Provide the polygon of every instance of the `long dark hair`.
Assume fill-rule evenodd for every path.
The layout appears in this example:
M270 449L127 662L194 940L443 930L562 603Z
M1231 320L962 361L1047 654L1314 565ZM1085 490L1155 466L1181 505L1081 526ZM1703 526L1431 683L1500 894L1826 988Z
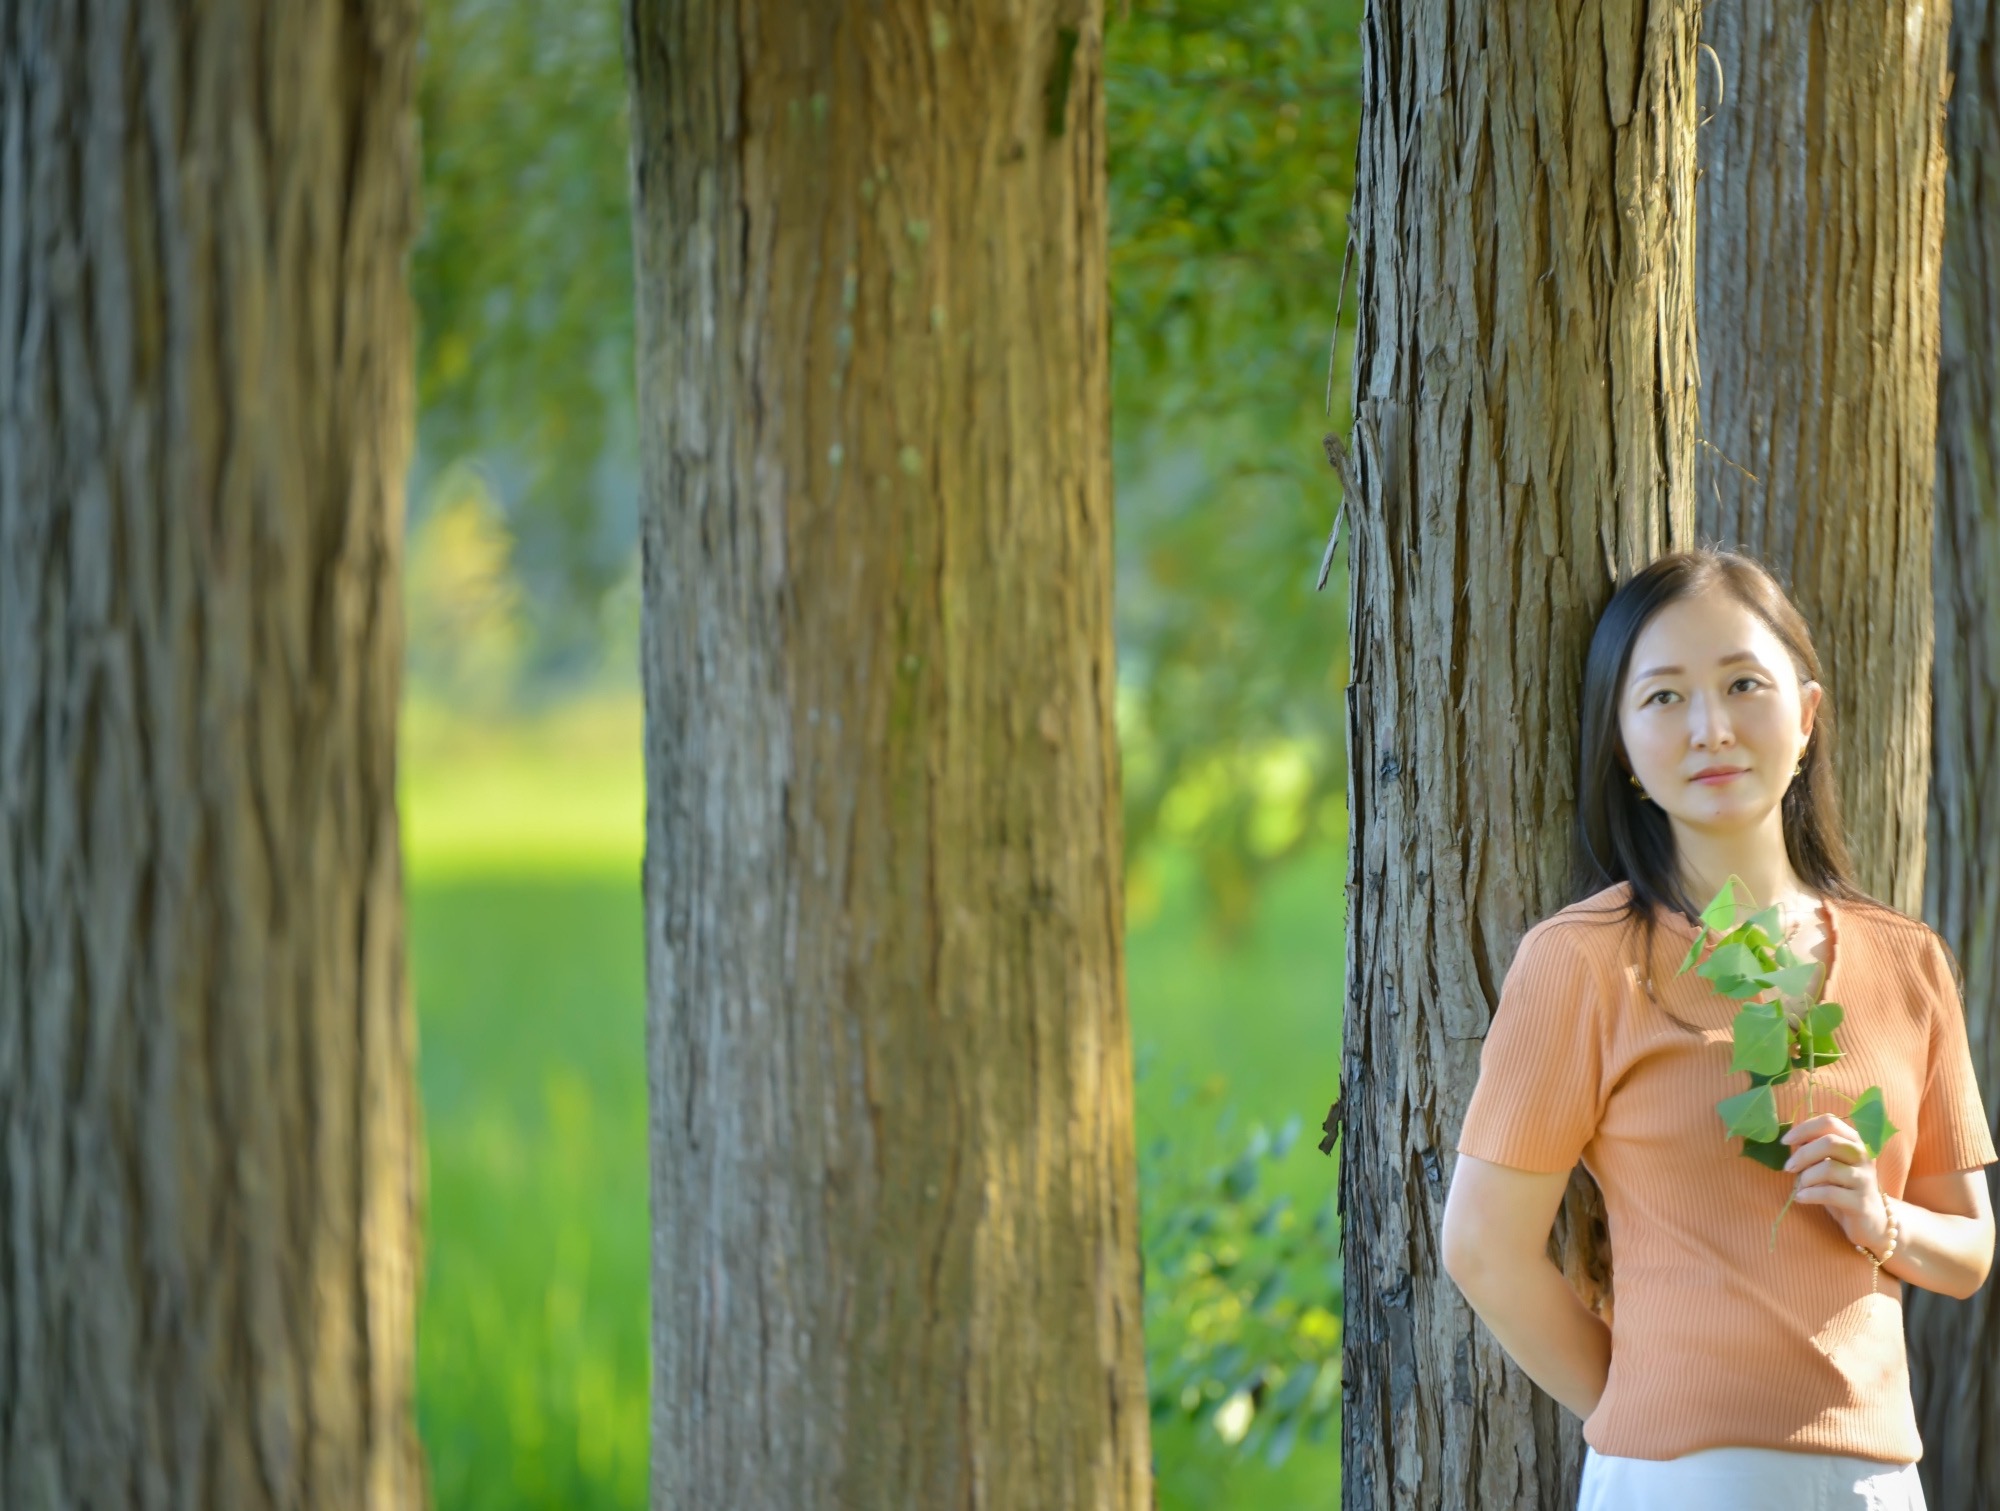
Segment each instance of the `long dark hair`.
M1619 706L1633 648L1650 619L1671 603L1713 590L1723 591L1763 621L1788 651L1801 682L1823 682L1820 660L1804 617L1771 572L1749 556L1708 546L1660 556L1618 586L1597 620L1585 665L1580 712L1581 740L1575 835L1575 901L1623 881L1630 884L1627 919L1643 928L1641 981L1658 1007L1652 981L1656 919L1671 910L1694 922L1701 912L1679 873L1671 821L1633 786L1620 732ZM1822 697L1800 771L1781 799L1782 826L1790 864L1802 881L1826 898L1861 900L1841 826L1834 767L1832 699ZM1573 1174L1556 1231L1557 1257L1570 1281L1598 1311L1608 1313L1611 1295L1610 1254L1602 1194L1580 1165Z

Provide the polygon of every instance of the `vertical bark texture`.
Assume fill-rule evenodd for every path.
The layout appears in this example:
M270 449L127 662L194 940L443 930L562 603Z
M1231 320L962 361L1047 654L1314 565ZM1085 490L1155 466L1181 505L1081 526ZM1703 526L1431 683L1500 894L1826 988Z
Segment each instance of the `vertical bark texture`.
M1704 441L1698 459L1698 524L1702 537L1751 551L1789 582L1822 650L1840 745L1841 802L1862 888L1910 914L1923 898L1934 618L1931 580L1940 245L1944 220L1944 110L1950 5L1906 0L1732 0L1704 7L1701 40L1714 51L1703 76L1698 290Z
M1502 976L1526 927L1570 900L1578 700L1589 633L1618 576L1692 540L1695 410L1693 275L1695 6L1682 0L1512 0L1506 4L1373 0L1364 22L1364 92L1354 218L1360 280L1354 368L1361 496L1351 508L1350 850L1341 1181L1346 1270L1343 1496L1346 1507L1572 1507L1582 1444L1573 1422L1509 1363L1442 1272L1438 1234L1455 1141Z
M751 1511L873 1507L1136 1508L1148 1503L1148 1472L1114 728L1102 25L1097 0L767 6L740 0L630 0L639 391L642 420L654 1276L654 1505Z
M1937 627L1926 914L1953 948L1963 973L1969 1039L1988 1111L2000 1132L2000 864L2000 608L1994 592L2000 581L2000 20L1992 0L1959 0L1954 9L1938 414L1935 578ZM1996 1511L2000 1506L2000 1304L1992 1281L1963 1304L1912 1287L1905 1295L1913 1388L1925 1449L1920 1466L1931 1511ZM1989 1168L1989 1185L2000 1205L2000 1182Z
M393 777L400 648L396 585L411 398L406 256L413 228L415 15L400 0L250 0L185 8L104 0L18 0L0 8L0 1504L13 1511L119 1508L407 1508L423 1500L411 1410L416 1223L415 1112Z

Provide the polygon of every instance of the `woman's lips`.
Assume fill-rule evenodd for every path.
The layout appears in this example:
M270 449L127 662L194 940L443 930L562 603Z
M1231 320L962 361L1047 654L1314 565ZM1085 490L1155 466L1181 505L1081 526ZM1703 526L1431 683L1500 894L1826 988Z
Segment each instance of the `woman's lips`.
M1721 785L1743 774L1741 768L1727 771L1696 776L1693 780L1705 785Z

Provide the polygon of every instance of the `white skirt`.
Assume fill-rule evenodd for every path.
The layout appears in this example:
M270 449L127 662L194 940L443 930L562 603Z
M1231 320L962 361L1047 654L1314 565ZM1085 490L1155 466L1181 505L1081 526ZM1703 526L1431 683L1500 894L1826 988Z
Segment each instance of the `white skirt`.
M1587 1446L1577 1511L1750 1511L1925 1511L1925 1501L1916 1464L1893 1465L1865 1458L1745 1447L1712 1448L1666 1461L1600 1455Z

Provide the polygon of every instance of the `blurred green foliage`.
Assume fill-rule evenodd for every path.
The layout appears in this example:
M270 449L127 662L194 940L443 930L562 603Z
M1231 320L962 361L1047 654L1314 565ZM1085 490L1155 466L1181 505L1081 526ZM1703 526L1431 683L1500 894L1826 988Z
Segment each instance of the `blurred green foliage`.
M512 570L513 540L486 479L472 466L450 468L434 484L429 507L407 539L403 578L405 602L407 672L412 681L465 713L488 716L508 708L518 685L525 633L518 582Z
M1114 0L1106 28L1121 700L1129 844L1137 852L1159 832L1198 858L1215 924L1239 928L1269 867L1319 839L1344 785L1342 692L1347 678L1342 570L1320 596L1310 587L1339 496L1320 449L1358 114L1358 0L1312 5L1265 0ZM597 661L628 668L635 608L635 461L626 98L618 6L608 0L436 0L429 6L422 94L426 210L414 274L420 310L420 461L413 529L450 501L454 469L481 468L511 540L509 560L521 583L518 691L572 678ZM1333 422L1345 428L1347 381L1332 382ZM418 684L450 696L423 666L412 667Z
M1281 1466L1303 1438L1321 1443L1338 1423L1342 1290L1334 1193L1330 1186L1309 1219L1294 1209L1291 1195L1265 1190L1267 1167L1297 1149L1301 1122L1294 1113L1274 1137L1258 1124L1232 1158L1197 1171L1164 1135L1155 1140L1141 1164L1149 1396L1156 1425L1184 1417L1198 1420L1223 1443ZM1225 1109L1222 1130L1234 1122L1233 1109Z
M1343 1294L1335 1197L1337 1163L1318 1154L1316 1132L1338 1083L1343 822L1332 840L1278 867L1258 894L1246 925L1227 938L1200 927L1208 907L1194 855L1157 845L1134 870L1127 911L1128 990L1133 1027L1148 1380L1161 1511L1335 1505L1339 1478L1339 1358Z
M1239 926L1262 875L1298 848L1316 842L1344 788L1345 572L1337 570L1323 596L1311 588L1339 495L1319 443L1330 424L1346 430L1347 380L1328 374L1359 111L1358 2L1306 5L1265 0L1165 0L1112 15L1106 64L1111 210L1119 632L1128 845L1141 850L1157 828L1198 857L1217 924Z
M517 545L513 562L526 590L524 671L546 678L570 678L596 657L602 598L631 570L636 528L627 90L621 53L622 15L616 0L435 0L426 6L419 96L423 147L423 218L411 275L419 314L419 451L412 525L421 525L437 481L474 461L490 475Z

